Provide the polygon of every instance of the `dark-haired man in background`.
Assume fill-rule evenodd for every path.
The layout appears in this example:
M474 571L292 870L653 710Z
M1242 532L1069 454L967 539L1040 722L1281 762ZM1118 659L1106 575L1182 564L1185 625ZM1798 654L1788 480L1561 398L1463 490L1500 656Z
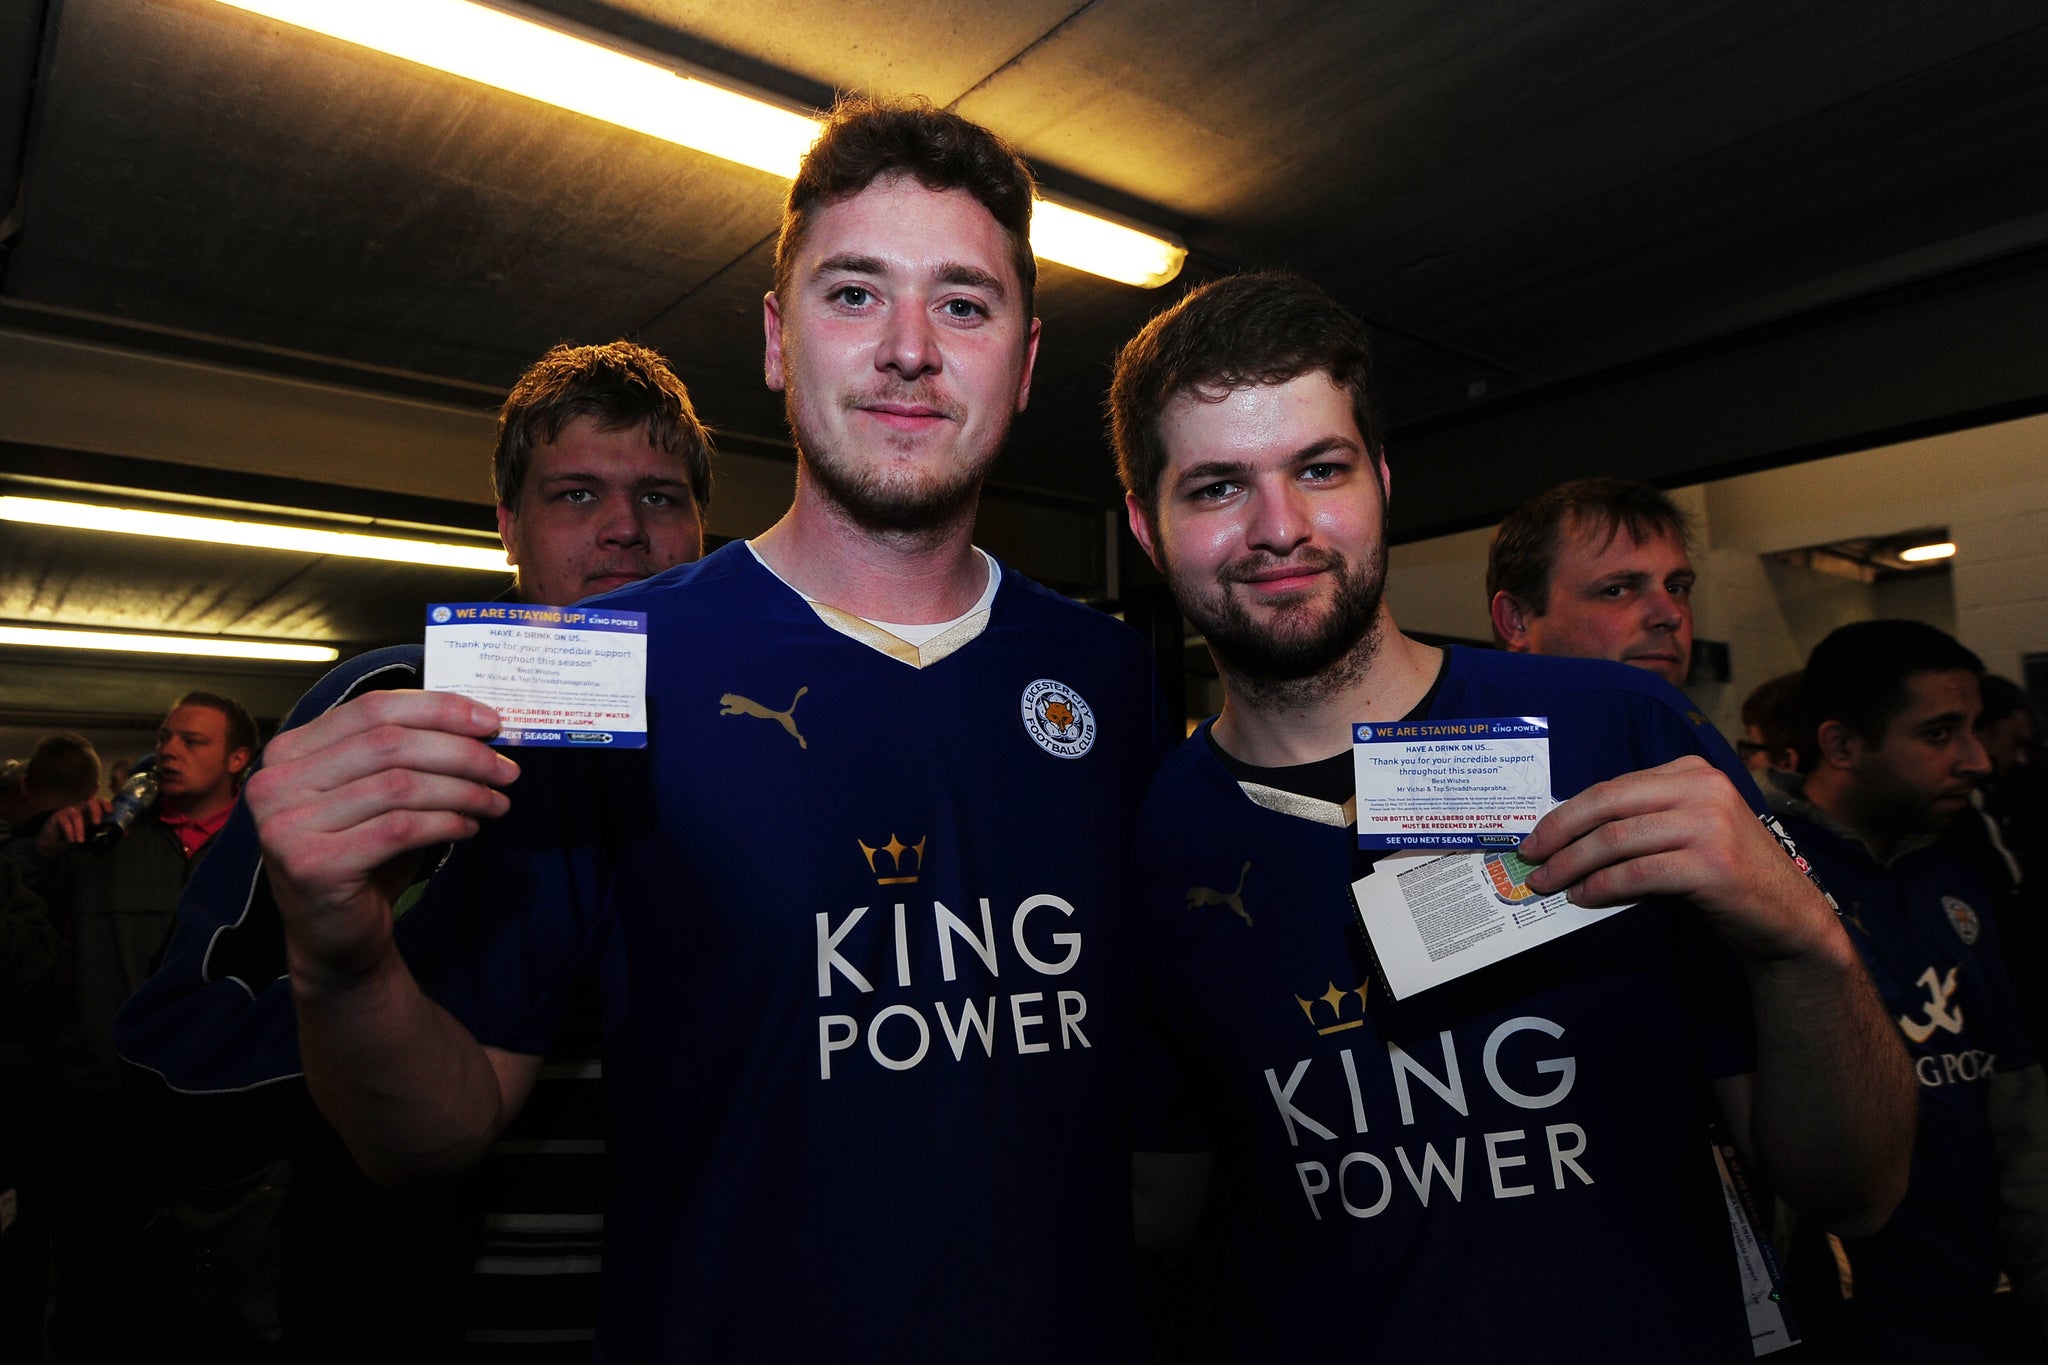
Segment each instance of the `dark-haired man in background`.
M41 736L27 761L18 766L12 782L0 788L0 843L37 835L46 819L59 808L88 801L100 788L101 761L89 741L74 732L58 732Z
M1490 547L1486 584L1491 618L1497 638L1511 651L1579 658L1608 659L1644 669L1682 687L1690 665L1693 626L1692 591L1696 576L1689 557L1690 519L1665 494L1641 484L1601 476L1558 485L1524 504L1502 522Z
M394 1179L462 1166L519 1107L557 1027L569 982L595 970L604 986L614 1197L606 1222L604 1350L609 1360L1126 1360L1128 1167L1115 963L1130 820L1156 748L1150 656L1132 631L1002 569L970 540L979 490L1029 389L1037 342L1029 171L992 133L929 105L855 102L837 108L790 189L764 319L766 381L784 395L799 454L792 507L762 536L602 600L648 614L650 747L642 754L524 753L519 764L484 745L498 717L454 695L379 693L280 737L252 793L272 885L284 914L303 1051L315 1096L368 1168ZM393 928L390 860L446 840L465 840L420 905Z
M1142 813L1136 854L1153 1016L1180 1071L1189 1105L1150 1133L1170 1153L1214 1149L1223 1174L1224 1269L1213 1289L1239 1359L1749 1360L1752 1348L1704 1115L1717 1098L1735 1141L1781 1183L1846 1227L1875 1227L1897 1198L1910 1122L1910 1080L1877 1002L1832 909L1757 818L1728 746L1660 680L1605 663L1430 647L1400 633L1384 596L1388 487L1364 326L1310 283L1292 276L1246 275L1205 285L1148 324L1118 358L1110 407L1132 528L1217 658L1226 704L1158 773ZM1643 903L1470 975L1396 1001L1381 986L1355 919L1350 887L1376 860L1359 850L1351 747L1355 723L1547 716L1554 808L1523 843L1531 890L1591 906Z
M1814 649L1799 690L1805 784L1782 818L1838 904L1915 1064L1922 1117L1905 1201L1881 1231L1840 1241L1847 1330L1842 1359L1860 1362L1967 1362L2038 1359L2048 1314L2048 1083L2021 1026L1987 891L1967 866L1932 847L1943 828L1971 813L1971 796L1992 768L1979 735L1981 661L1950 636L1921 622L1882 619L1841 627ZM1994 1290L2004 1271L2033 1322L2017 1324L2032 1344L2017 1355L1994 1314Z

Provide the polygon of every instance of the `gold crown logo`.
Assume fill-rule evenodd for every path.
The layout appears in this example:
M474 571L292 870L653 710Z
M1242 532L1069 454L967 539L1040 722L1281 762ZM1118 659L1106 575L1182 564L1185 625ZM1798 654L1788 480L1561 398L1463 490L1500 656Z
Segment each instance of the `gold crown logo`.
M906 845L892 832L888 842L878 847L857 840L871 870L876 876L878 885L916 884L921 871L928 837L922 838L914 845ZM893 875L881 876L877 861L877 854L887 854L891 862ZM904 866L905 853L915 854L912 871L906 873Z
M1313 998L1294 997L1311 1025L1316 1025L1316 1004L1328 1005L1333 1022L1326 1026L1316 1027L1319 1037L1363 1026L1369 981L1364 981L1353 989L1341 989L1329 982L1325 993ZM1358 1018L1345 1019L1344 1001L1355 995L1358 1000Z

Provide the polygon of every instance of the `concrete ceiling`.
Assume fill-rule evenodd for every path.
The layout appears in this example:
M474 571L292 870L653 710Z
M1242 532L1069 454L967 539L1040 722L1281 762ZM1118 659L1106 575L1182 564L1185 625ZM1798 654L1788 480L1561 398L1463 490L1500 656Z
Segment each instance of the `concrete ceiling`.
M1556 479L1609 470L1672 484L2048 407L2048 12L2037 1L1741 0L1673 7L1609 0L1381 0L1371 5L1282 0L1022 0L1000 4L550 0L530 8L814 106L841 90L924 94L1004 133L1056 190L1180 232L1194 252L1183 280L1152 293L1045 266L1040 376L996 476L1021 505L1088 520L1116 500L1098 409L1117 345L1191 283L1240 267L1288 266L1309 273L1376 325L1402 535L1480 524ZM632 335L665 351L732 448L772 455L786 440L778 400L760 384L759 316L782 185L772 177L199 0L0 0L0 328L482 412L547 344ZM321 610L325 569L272 596L245 560L171 555L154 581L120 553L72 564L63 533L3 529L0 614L101 623L159 604L166 624L377 643L384 616ZM310 507L325 488L420 493L376 468L266 463ZM83 459L150 454L75 434L10 439L0 373L0 434L2 474L59 446ZM177 457L120 463L118 484L175 492ZM443 585L399 580L341 592L413 602ZM440 487L468 477L482 450L450 455ZM24 585L77 581L61 610Z

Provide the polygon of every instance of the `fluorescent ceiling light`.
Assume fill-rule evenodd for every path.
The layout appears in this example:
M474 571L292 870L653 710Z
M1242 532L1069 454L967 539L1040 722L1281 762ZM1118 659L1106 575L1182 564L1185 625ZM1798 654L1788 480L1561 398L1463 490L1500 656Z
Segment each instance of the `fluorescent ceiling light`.
M11 495L0 496L0 518L29 524L153 536L202 542L503 573L511 572L502 548L415 540L405 538L123 508Z
M470 0L222 0L236 7L791 179L819 128L813 118L676 73L664 67Z
M1169 282L1179 274L1188 252L1178 243L1049 199L1037 199L1032 222L1032 247L1037 256L1127 284L1153 290Z
M819 119L682 73L675 69L472 0L220 0L225 4L578 113L792 180L821 126ZM1068 206L1041 199L1034 215L1033 250L1045 259L1140 287L1155 288L1177 276L1187 252L1178 242Z
M1914 563L1928 562L1953 557L1956 552L1956 546L1948 541L1905 549L1899 553L1899 558L1905 562Z
M6 645L249 659L279 662L331 662L339 657L339 650L333 647L231 639L214 636L190 636L0 625L0 645Z

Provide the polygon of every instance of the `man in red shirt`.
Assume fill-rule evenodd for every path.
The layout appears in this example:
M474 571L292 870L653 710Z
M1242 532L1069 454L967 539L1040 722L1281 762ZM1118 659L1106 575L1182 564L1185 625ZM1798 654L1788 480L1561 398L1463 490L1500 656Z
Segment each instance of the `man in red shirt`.
M101 797L57 811L29 846L28 879L50 905L64 937L68 983L55 1042L48 1208L56 1282L51 1338L84 1359L96 1332L140 1306L134 1269L145 1227L157 1204L153 1174L164 1136L124 1074L111 1037L115 1013L151 971L169 934L184 885L232 811L257 748L255 722L238 700L197 690L177 699L160 726L153 761L160 794L117 841L94 848L85 841L111 804Z

